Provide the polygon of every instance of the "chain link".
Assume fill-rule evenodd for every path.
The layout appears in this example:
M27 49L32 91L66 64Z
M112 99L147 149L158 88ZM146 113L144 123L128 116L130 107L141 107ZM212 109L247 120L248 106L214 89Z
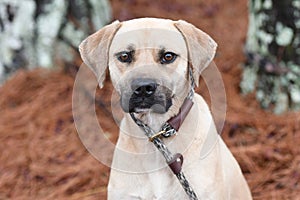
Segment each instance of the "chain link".
M198 199L195 193L191 187L185 176L183 172L179 172L181 173L176 174L177 177L186 193L189 197L190 200L198 200Z
M165 133L162 134L163 137L167 138L172 136L176 134L176 130L167 122L162 126L161 130Z
M194 96L194 91L195 83L192 70L191 67L188 67L190 79L191 81L191 89L188 94L187 97L188 99L192 100Z

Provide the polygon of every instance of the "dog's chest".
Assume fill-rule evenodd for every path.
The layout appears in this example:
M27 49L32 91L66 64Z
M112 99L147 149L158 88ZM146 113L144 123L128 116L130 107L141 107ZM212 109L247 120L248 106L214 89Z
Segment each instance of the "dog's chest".
M131 174L127 174L117 175L119 179L121 176L123 180L126 180L126 183L123 184L119 182L115 186L115 182L119 180L110 180L110 186L114 188L112 192L114 197L110 199L134 199L147 200L151 199L155 200L182 199L182 200L186 199L185 193L178 182L173 174L169 173L168 168L164 168L154 172L145 174L137 174L133 175ZM120 172L112 172L113 174ZM119 192L120 196L117 196Z

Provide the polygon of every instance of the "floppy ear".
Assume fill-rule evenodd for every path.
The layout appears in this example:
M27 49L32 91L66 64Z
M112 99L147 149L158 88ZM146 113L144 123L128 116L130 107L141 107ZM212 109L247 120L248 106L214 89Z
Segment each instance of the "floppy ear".
M92 70L96 76L100 87L101 88L103 87L103 83L105 79L106 74L105 72L108 65L108 54L111 42L115 34L118 30L122 24L118 21L116 21L111 24L107 25L88 37L83 41L81 43L79 46L79 51L82 59L85 64L92 69Z
M217 46L216 42L212 39L209 35L197 28L193 25L185 21L181 20L178 21L173 25L180 31L184 38L185 39L188 51L188 58L193 68L193 75L195 82L196 86L198 86L199 82L199 77L201 73L210 63L213 59L214 58Z

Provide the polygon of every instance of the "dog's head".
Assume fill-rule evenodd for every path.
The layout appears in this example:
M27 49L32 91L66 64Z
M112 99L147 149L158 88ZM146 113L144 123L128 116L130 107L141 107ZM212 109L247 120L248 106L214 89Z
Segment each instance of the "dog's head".
M192 67L193 77L197 86L200 74L208 65L214 57L217 45L208 35L191 24L181 20L175 21L163 19L147 18L142 18L123 22L115 22L106 26L87 38L81 43L79 48L83 61L93 70L97 77L100 86L102 88L105 77L106 68L109 67L110 74L112 82L115 88L121 96L121 106L125 112L146 112L165 113L172 107L178 107L185 97L190 89L190 82L188 70L188 66Z

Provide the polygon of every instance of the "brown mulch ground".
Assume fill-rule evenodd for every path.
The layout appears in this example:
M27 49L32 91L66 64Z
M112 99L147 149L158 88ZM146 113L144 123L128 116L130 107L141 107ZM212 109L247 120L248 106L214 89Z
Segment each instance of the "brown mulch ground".
M0 88L0 200L17 199L106 199L106 186L109 174L109 168L104 166L92 157L85 149L78 138L73 122L72 111L72 92L74 80L74 74L63 70L55 71L35 70L31 72L21 71ZM290 113L277 116L265 111L261 110L252 95L242 97L239 92L239 83L241 75L241 69L240 64L244 59L242 51L247 29L247 6L245 0L214 0L203 1L189 0L185 1L173 0L156 1L138 0L112 0L114 17L122 20L136 17L149 16L177 19L184 19L203 29L213 37L219 44L217 56L215 60L223 76L227 94L228 111L223 133L223 137L240 164L250 186L254 199L300 199L300 113ZM117 127L111 127L111 118L108 117L100 122L110 132L113 141L117 136ZM106 88L101 94L108 94L111 85L107 81ZM205 97L209 96L207 92L200 87L199 92ZM109 101L102 95L104 105L110 106ZM108 115L98 108L98 114L104 116Z

